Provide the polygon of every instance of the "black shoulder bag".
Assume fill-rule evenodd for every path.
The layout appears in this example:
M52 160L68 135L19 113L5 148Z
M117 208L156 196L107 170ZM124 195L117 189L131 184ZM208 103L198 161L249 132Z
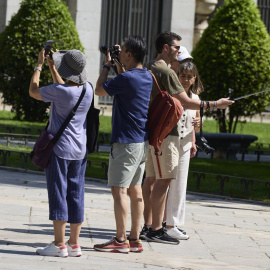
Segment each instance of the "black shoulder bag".
M93 97L91 105L89 110L87 114L87 147L88 153L92 153L96 151L97 147L97 142L99 131L99 124L100 126L99 118L100 110L94 107L94 90L92 84L89 82L93 90Z

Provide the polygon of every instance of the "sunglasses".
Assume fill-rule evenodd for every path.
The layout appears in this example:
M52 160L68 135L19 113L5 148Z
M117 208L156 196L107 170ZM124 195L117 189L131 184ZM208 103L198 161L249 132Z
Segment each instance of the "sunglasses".
M180 50L180 46L174 45L170 45L168 46L174 47L179 51Z

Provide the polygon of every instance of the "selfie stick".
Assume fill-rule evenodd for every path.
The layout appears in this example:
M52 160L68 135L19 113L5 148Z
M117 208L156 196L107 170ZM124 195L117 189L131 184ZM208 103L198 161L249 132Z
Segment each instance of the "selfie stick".
M231 100L235 100L234 101L249 97L250 96L256 95L262 93L269 91L270 91L270 89L265 89L267 90L264 90L257 92L249 94L235 98L231 98Z

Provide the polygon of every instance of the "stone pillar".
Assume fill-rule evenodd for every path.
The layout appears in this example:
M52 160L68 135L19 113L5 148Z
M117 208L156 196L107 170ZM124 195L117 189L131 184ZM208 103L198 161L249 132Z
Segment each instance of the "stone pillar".
M4 31L6 24L7 26L12 16L13 15L17 13L20 7L20 4L22 0L0 0L0 33Z
M5 30L6 22L6 16L7 4L7 0L0 0L0 33L3 32L4 28Z
M180 42L181 45L186 47L189 52L191 52L193 48L193 39L195 12L195 8L196 0L173 0L172 2L171 29L171 31L176 33L180 35L182 39ZM167 30L169 29L164 29Z
M194 47L201 37L204 31L208 26L208 19L210 14L214 12L215 9L218 2L218 0L196 0L195 17L195 23L194 34L193 47Z
M76 19L75 24L82 44L84 48L85 55L87 60L87 66L86 66L88 73L88 79L93 85L95 88L96 81L99 75L100 71L100 55L101 55L99 51L100 33L102 31L101 26L102 1L98 0L77 0L76 13ZM98 99L99 98L95 97L95 104L98 104Z

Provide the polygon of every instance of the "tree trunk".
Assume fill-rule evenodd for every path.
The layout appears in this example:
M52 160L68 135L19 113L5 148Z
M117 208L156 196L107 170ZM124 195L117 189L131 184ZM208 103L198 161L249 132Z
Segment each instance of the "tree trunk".
M237 115L235 120L233 129L232 133L235 133L237 124L238 124L239 116Z
M219 124L219 129L221 133L227 133L226 122L225 110L223 110L225 109L221 110L219 120L218 118Z

